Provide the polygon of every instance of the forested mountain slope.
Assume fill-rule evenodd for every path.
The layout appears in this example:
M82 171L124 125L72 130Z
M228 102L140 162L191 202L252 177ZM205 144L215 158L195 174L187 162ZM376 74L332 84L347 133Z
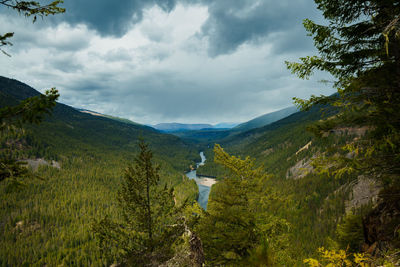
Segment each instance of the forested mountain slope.
M264 126L239 133L235 135L225 137L215 141L223 146L227 151L244 157L249 156L253 157L259 162L270 168L271 172L278 172L285 171L283 166L288 166L287 159L303 146L307 144L314 136L306 130L309 125L321 118L321 111L324 111L325 116L329 116L329 114L334 114L334 110L331 108L316 107L306 112L297 112L270 124ZM199 173L214 175L222 172L213 162L213 156L210 148L206 152L209 160L205 166L200 166ZM212 148L213 142L207 145Z
M36 151L37 156L54 157L69 153L90 153L90 151L99 151L104 150L127 153L136 151L136 146L138 138L140 137L150 144L151 149L155 152L156 156L161 158L173 166L178 170L183 171L191 164L199 158L197 151L192 147L173 135L163 134L150 127L142 125L122 122L102 116L96 116L86 113L81 112L69 106L58 103L49 117L40 125L27 126L29 135L36 142L41 143L40 152ZM38 95L39 92L21 82L3 77L0 77L0 101L1 106L15 104L19 101L32 96Z
M316 253L318 247L330 245L329 241L337 238L337 223L341 221L345 215L345 209L355 208L354 201L351 203L353 186L358 184L357 177L346 175L339 179L317 174L313 168L311 162L314 157L323 153L327 153L326 148L333 143L339 145L358 136L350 131L338 134L334 133L322 139L317 138L311 133L307 131L307 127L320 119L323 113L325 117L334 116L335 110L330 107L315 107L307 112L297 112L283 119L266 126L241 133L237 135L220 140L221 146L232 155L239 156L243 159L248 156L255 160L256 166L261 166L265 172L273 176L263 185L270 189L264 192L264 198L279 198L258 215L268 216L272 215L285 220L290 224L290 230L287 236L287 247L274 253L285 254L283 258L295 260L290 264L300 264L303 259ZM206 152L208 160L204 166L199 167L198 173L206 175L218 176L222 180L226 174L225 168L213 162L214 154L210 148ZM377 190L374 195L370 195L366 192L358 192L364 200L365 207L376 196ZM212 189L210 202L220 194L219 185ZM268 193L270 190L275 193Z
M375 250L373 243L388 240L394 244L399 241L397 237L387 237L392 228L387 228L390 223L396 224L396 220L375 206L382 184L373 177L354 175L347 173L335 178L315 167L319 165L314 165L313 160L322 155L327 156L332 154L331 147L339 147L350 143L366 134L369 129L344 126L328 132L323 137L317 137L307 129L323 118L334 118L337 112L335 108L327 106L316 106L306 112L298 112L271 124L219 140L222 147L232 155L238 156L243 159L250 156L259 167L272 177L264 179L264 191L252 194L249 201L259 198L263 199L267 202L255 217L265 217L285 220L290 226L287 230L273 234L270 238L276 244L269 244L277 263L292 265L302 265L302 259L312 256L317 257L317 251L319 247L340 248L351 252L360 251L362 247L366 249ZM226 177L232 177L225 171L230 165L222 166L214 162L214 153L211 148L206 150L207 162L196 171L200 174L216 176L222 181L212 189L208 206L217 207L222 204L213 202L226 194L224 186ZM380 225L377 220L387 220L386 224ZM381 194L381 199L386 196ZM390 200L395 205L396 201ZM379 235L373 231L379 231ZM202 234L208 238L208 234ZM348 154L349 159L353 156Z
M179 203L188 198L191 202L196 199L198 192L196 183L184 177L184 172L199 159L198 151L175 136L161 133L147 126L130 124L99 116L94 116L77 110L64 104L58 103L51 114L40 125L24 125L25 132L20 136L10 138L2 135L0 153L10 145L14 147L14 153L21 159L30 159L36 170L31 178L19 180L21 184L16 188L11 180L6 180L0 183L0 266L20 266L24 265L45 266L57 266L61 264L68 266L104 266L103 260L91 230L92 224L95 219L103 218L106 214L114 218L120 218L117 207L117 197L124 171L132 162L138 151L138 138L143 138L154 152L154 163L161 165L160 180L174 187L174 199ZM0 77L0 106L11 106L28 97L38 95L36 90L16 80ZM55 164L42 164L54 160Z

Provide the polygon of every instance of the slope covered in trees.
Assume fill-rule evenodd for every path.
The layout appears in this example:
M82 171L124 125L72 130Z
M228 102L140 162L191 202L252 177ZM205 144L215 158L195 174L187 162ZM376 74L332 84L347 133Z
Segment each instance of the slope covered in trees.
M139 136L147 141L154 152L155 160L161 164L160 183L174 187L174 197L179 204L188 198L193 202L197 196L197 187L194 181L190 181L184 176L184 172L199 159L198 151L175 136L162 134L149 127L124 123L109 119L80 112L69 106L57 103L51 116L47 116L40 125L24 125L24 132L17 137L2 136L2 151L12 146L14 154L20 159L43 159L49 162L56 161L55 167L48 165L40 165L30 178L21 180L21 187L15 188L8 179L0 183L1 198L0 203L0 265L20 266L24 264L43 265L104 265L91 230L91 223L107 214L116 218L120 216L116 207L116 194L121 183L124 169L133 159L138 149L137 144ZM39 95L37 91L20 82L0 77L0 105L11 106L28 97Z
M309 112L319 106L335 106L335 113L319 118L308 126L301 122L269 130L265 128L241 134L245 141L232 139L224 140L227 150L238 155L253 155L274 177L268 185L282 194L284 202L277 206L271 205L263 212L276 215L286 220L292 228L288 236L291 246L285 249L289 254L282 258L272 250L271 255L287 264L301 264L301 258L307 254L311 255L318 250L321 255L303 262L311 266L394 266L399 264L399 194L399 68L399 1L355 1L315 0L316 4L328 21L327 25L320 25L310 20L303 21L305 28L313 38L320 55L301 58L301 63L287 63L288 67L301 78L308 78L316 70L328 71L335 79L334 84L339 93L331 96L313 96L308 100L295 99L302 109ZM223 191L216 187L213 193L219 198ZM221 172L216 167L208 171Z
M130 124L99 116L95 116L85 113L80 112L73 108L63 104L59 103L53 109L52 116L48 116L46 120L40 125L26 126L28 140L36 143L40 143L41 147L35 150L29 149L35 144L27 144L26 153L37 153L32 155L40 157L55 158L79 151L89 154L98 151L108 151L111 153L129 153L135 150L138 137L143 137L150 145L157 157L162 157L162 160L167 162L178 170L183 171L187 169L189 165L198 160L199 157L197 151L192 147L173 135L162 134L149 127L137 124ZM21 82L3 77L0 77L0 84L1 102L3 106L17 103L25 98L39 95L39 92Z

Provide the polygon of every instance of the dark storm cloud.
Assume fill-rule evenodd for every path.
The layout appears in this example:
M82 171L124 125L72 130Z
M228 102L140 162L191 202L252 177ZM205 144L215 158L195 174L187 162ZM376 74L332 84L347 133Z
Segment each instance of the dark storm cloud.
M276 42L287 47L289 49L295 49L299 47L299 41L304 43L304 38L299 39L297 43L293 42L291 30L294 28L301 30L304 37L304 31L301 27L301 23L303 19L310 17L310 10L315 8L313 2L308 0L284 0L276 1L272 0L258 1L251 1L241 0L235 1L225 0L209 1L209 9L210 16L206 23L202 27L202 35L208 38L209 42L209 52L210 56L216 56L233 52L241 45L248 42L255 43L263 41L267 38L278 39L269 41ZM300 46L308 45L300 42ZM272 35L275 33L281 33L277 35Z
M290 105L293 96L304 98L321 92L321 86L313 81L301 81L292 76L285 66L284 61L296 61L300 56L313 54L312 38L307 37L301 23L304 18L318 18L318 13L311 0L250 1L238 0L172 0L168 1L154 0L116 1L95 0L65 0L66 14L47 18L34 24L28 19L0 14L0 32L15 30L14 47L6 47L13 57L2 59L8 62L0 65L1 74L21 80L39 89L56 86L60 91L60 101L70 105L130 119L139 123L178 122L214 123L224 121L240 122ZM162 8L154 8L155 3Z
M58 15L56 19L61 19L73 24L79 23L83 23L96 30L102 35L122 36L125 33L132 22L136 23L141 21L143 17L143 9L157 5L165 11L171 11L176 5L176 0L138 0L122 1L100 0L86 0L82 1L78 0L65 0L63 6L67 9L66 13L62 15L62 19Z
M200 35L209 39L209 55L214 57L219 55L232 53L241 45L249 42L253 43L262 42L266 37L274 38L278 48L283 47L296 50L310 47L310 42L304 41L304 38L293 38L298 35L306 35L301 25L303 18L316 17L311 10L315 10L315 4L309 0L265 0L261 1L249 0L220 0L216 1L206 0L140 0L126 1L92 0L79 1L75 0L66 0L64 5L68 11L61 16L57 16L57 19L61 19L73 24L83 23L96 30L102 35L122 36L127 31L132 23L137 23L142 20L144 9L157 5L163 10L169 12L179 3L190 4L200 4L208 7L209 17L203 26ZM159 33L155 33L148 30L149 38L156 40L160 38ZM273 33L282 33L274 37Z

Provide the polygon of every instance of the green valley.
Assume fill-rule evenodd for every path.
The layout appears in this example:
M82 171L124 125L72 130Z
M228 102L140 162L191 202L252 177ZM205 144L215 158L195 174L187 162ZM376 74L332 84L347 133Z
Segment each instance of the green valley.
M72 0L32 1L0 0L0 84L0 266L101 266L176 267L234 266L389 267L400 266L400 0L228 1L144 1Z

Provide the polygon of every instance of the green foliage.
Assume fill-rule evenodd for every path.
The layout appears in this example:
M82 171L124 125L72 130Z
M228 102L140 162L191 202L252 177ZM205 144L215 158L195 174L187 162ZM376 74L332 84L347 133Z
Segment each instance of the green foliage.
M93 230L98 238L102 252L108 255L120 262L124 262L129 265L138 266L154 266L155 263L160 263L165 261L172 257L173 253L171 245L182 235L183 231L177 223L177 218L178 210L174 202L173 189L160 183L159 167L153 166L152 159L152 153L144 142L139 143L140 153L135 159L134 164L125 169L124 182L121 189L118 194L118 200L119 206L122 212L122 221L118 221L112 220L107 217L94 223Z
M43 179L28 179L24 181L25 186L13 191L9 191L8 180L0 184L0 266L20 266L24 263L41 266L45 265L56 266L63 264L67 266L103 266L107 264L98 248L97 241L90 229L94 219L99 220L107 214L110 218L122 220L117 203L117 193L121 186L123 173L122 172L133 158L130 154L117 149L113 150L91 149L87 145L88 151L76 150L74 154L67 150L64 155L60 149L59 161L61 169L45 166L40 167L35 174ZM196 198L190 198L184 190L189 189L188 192L197 192L197 185L191 183L182 188L178 187L182 180L182 173L177 172L168 163L163 163L160 173L161 183L175 187L174 194L192 203ZM18 225L23 220L24 227L19 230Z
M318 267L327 266L325 267L334 266L348 266L346 267L354 266L367 267L372 265L373 263L372 259L367 255L363 253L356 253L352 255L344 250L328 250L322 247L317 250L319 251L321 260L313 259L314 258L305 259L304 262L305 263L312 267ZM350 257L353 256L353 259Z
M350 135L345 132L359 132L344 143L334 143L314 161L314 168L321 174L341 179L362 174L381 180L386 188L397 188L400 181L400 122L399 111L400 105L400 23L398 15L400 11L399 1L394 0L382 1L378 0L370 1L314 0L328 22L327 25L320 25L310 20L304 20L304 26L313 40L320 56L315 56L300 58L300 63L287 63L287 67L301 78L308 78L316 70L326 71L334 77L338 93L330 97L320 96L313 96L308 100L295 99L295 102L305 110L317 105L330 105L338 107L338 114L320 121L309 128L316 136L324 138L334 135ZM360 216L348 215L337 229L338 241L343 246L349 245L352 251L358 251L363 239ZM345 254L333 252L329 263L338 264L335 260L340 260L342 265L354 266ZM381 198L380 211L384 210L392 204ZM310 265L321 266L317 261L309 261ZM325 250L324 255L331 255Z
M0 139L3 145L2 146L0 156L0 182L6 179L11 179L14 185L22 185L20 179L30 176L28 171L22 162L18 162L18 154L16 153L18 149L14 144L23 134L24 132L23 128L24 124L31 123L39 124L43 119L45 114L49 114L56 103L55 101L59 96L58 92L53 88L44 95L35 96L24 100L15 106L6 106L0 109Z
M0 129L1 133L7 132L11 132L17 128L22 128L24 123L32 123L39 124L43 119L45 114L51 114L51 111L54 107L59 96L58 92L54 87L50 90L46 91L45 95L41 94L37 96L31 97L21 101L18 105L14 106L6 106L0 109Z
M269 262L272 258L271 253L275 253L285 245L285 237L289 224L284 220L266 212L266 208L279 199L265 184L270 178L260 167L256 167L254 161L249 158L241 159L228 154L217 144L214 149L214 160L225 168L227 172L222 181L213 186L206 213L200 222L198 227L200 236L203 242L207 263L213 265L236 265L254 261Z
M186 201L191 203L196 200L197 186L193 181L182 178L184 171L198 159L198 150L186 144L175 137L159 133L148 127L128 124L79 112L72 108L58 103L53 110L53 116L46 118L40 125L32 124L24 124L24 131L19 132L18 138L7 136L7 140L1 140L1 151L11 149L17 159L40 158L57 161L61 166L61 170L48 166L42 166L33 174L43 179L23 179L25 186L13 191L9 191L11 179L6 180L0 184L0 266L43 265L55 266L63 264L67 266L102 266L106 264L98 248L90 227L94 219L100 220L107 213L111 219L123 220L116 203L116 195L122 180L122 171L132 161L137 150L137 139L141 135L149 142L149 146L154 152L154 159L161 164L160 176L161 184L175 187L174 195L180 206ZM28 86L17 81L0 77L0 106L16 105L24 99L40 94ZM23 227L18 226L23 222Z
M198 187L194 179L189 179L186 175L182 175L182 181L175 186L174 197L175 195L176 203L179 205L181 205L187 201L191 202L189 201L195 202L196 199L198 199L199 192Z
M24 123L40 123L43 119L43 114L49 114L54 106L59 95L57 89L53 88L50 90L46 91L45 95L41 95L26 99L22 101L16 106L9 106L10 102L0 109L0 138L2 142L5 139L16 139L19 131L22 131L22 127ZM22 14L27 17L33 16L33 22L36 21L38 15L41 17L65 12L65 9L57 6L64 2L61 0L57 0L43 6L38 2L32 1L0 0L0 5L10 8ZM14 152L9 148L5 148L0 155L0 182L7 178L11 178L14 184L21 184L17 179L27 176L27 170L17 160ZM8 40L13 37L14 33L11 32L0 35L0 51L9 56L1 47L13 44Z
M13 37L14 35L14 33L10 32L8 33L6 33L2 35L0 35L0 47L5 46L10 46L13 44L8 40L6 40ZM0 48L0 51L5 54L5 55L10 56L9 54L4 51L4 50Z
M248 208L249 202L248 197L248 193L251 189L251 177L245 175L250 173L251 169L244 170L243 176L239 173L241 168L246 168L248 161L244 162L236 158L230 158L219 146L215 146L215 151L216 155L215 160L219 162L223 162L227 168L232 168L232 176L217 184L214 189L216 193L209 199L208 206L207 215L200 224L200 236L203 242L206 258L208 263L213 265L222 264L237 264L244 258L248 256L248 251L257 241L257 236L255 230L255 222L254 213ZM235 165L241 163L238 167Z
M350 2L338 0L316 0L318 7L329 22L329 25L319 25L310 20L305 20L304 25L310 36L313 36L315 46L319 52L319 56L301 58L301 63L287 63L288 68L301 78L308 78L315 69L326 71L336 78L335 85L338 89L338 94L330 97L317 97L313 96L308 100L295 99L297 103L306 109L318 104L330 104L339 107L340 112L335 118L324 120L312 128L313 132L320 136L332 129L363 127L369 131L360 138L354 139L351 143L336 149L343 151L342 156L333 159L336 171L326 170L338 178L345 173L362 173L381 177L390 181L389 183L398 183L400 154L400 125L399 121L400 95L399 91L400 77L400 24L398 16L400 11L398 1L370 1L366 4L359 0ZM354 154L353 158L346 157L346 153ZM324 166L330 165L323 162Z
M364 241L364 234L362 222L362 216L360 215L350 213L345 216L342 223L338 224L337 229L337 237L340 247L349 251L350 252L357 252L361 250L361 247Z
M65 9L58 6L60 4L64 2L61 0L57 0L50 3L46 5L41 4L40 2L34 1L26 1L6 0L1 0L0 4L17 11L27 17L34 16L33 21L35 23L37 15L42 16L54 15L60 13L64 13Z
M262 262L262 259L272 261L277 265L284 265L288 266L301 265L303 259L314 254L318 247L330 245L330 240L336 238L336 226L344 214L344 204L349 195L347 191L339 188L346 188L346 184L352 181L356 177L347 175L337 179L328 179L326 175L319 175L312 171L299 180L296 176L286 177L290 168L299 162L307 161L334 144L342 145L355 137L351 135L332 135L327 138L319 139L305 129L321 118L321 107L313 107L309 111L299 112L272 124L240 134L222 141L225 148L231 154L244 157L248 155L254 159L254 163L273 175L256 185L253 196L254 202L258 204L254 212L257 218L258 230L271 235L267 239L267 248L263 240L258 241L249 252L249 263L243 265L255 265L255 261L250 259L254 257ZM215 158L212 151L204 150L207 158L206 165L198 168L197 172L217 176L219 180L230 176L224 175L224 167L211 161ZM323 107L323 113L327 116L332 116L336 114L336 110L331 107ZM218 183L212 187L210 195L210 204L214 196L219 194ZM269 257L259 256L262 251L268 251ZM297 152L311 141L310 148Z

